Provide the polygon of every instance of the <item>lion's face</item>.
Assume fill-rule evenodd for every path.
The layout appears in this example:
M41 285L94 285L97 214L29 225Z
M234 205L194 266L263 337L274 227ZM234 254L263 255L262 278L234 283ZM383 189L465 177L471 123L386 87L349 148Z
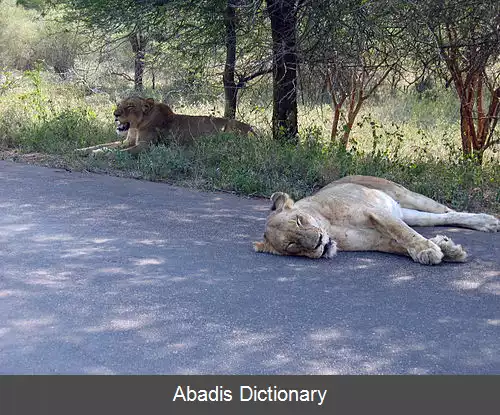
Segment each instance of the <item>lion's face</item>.
M117 133L120 135L125 135L131 126L135 127L142 122L146 115L150 112L154 105L154 99L147 99L136 97L131 97L123 100L118 104L116 110L114 111L115 121L117 125Z
M272 195L271 199L273 200L272 212L268 218L264 235L264 241L253 244L257 252L264 252L283 255L305 256L311 258L332 258L336 253L336 244L313 216L301 209L294 206L294 202L287 194L279 192Z

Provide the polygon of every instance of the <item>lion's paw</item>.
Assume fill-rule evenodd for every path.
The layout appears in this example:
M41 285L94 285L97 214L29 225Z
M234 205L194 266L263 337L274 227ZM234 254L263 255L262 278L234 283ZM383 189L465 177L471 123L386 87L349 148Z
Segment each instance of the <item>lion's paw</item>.
M433 265L438 264L443 260L444 255L439 246L434 243L430 241L425 241L427 242L425 245L414 248L409 249L408 251L413 260L421 264L428 265Z
M438 235L433 238L429 239L437 245L438 245L444 255L443 260L447 261L460 262L464 262L467 258L467 253L461 245L456 244L449 238L443 235Z

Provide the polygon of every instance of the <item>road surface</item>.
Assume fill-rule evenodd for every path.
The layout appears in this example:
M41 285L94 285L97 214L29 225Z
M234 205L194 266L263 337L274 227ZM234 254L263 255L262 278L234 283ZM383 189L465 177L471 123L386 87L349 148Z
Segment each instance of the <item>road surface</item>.
M455 228L428 228L419 230L428 237L443 232L468 248L470 259L466 264L445 264L429 267L413 263L409 258L379 253L341 253L332 260L313 260L253 253L251 242L261 237L269 204L266 200L254 200L221 193L206 193L150 182L46 168L0 161L0 373L29 374L438 374L464 373L500 374L500 235Z

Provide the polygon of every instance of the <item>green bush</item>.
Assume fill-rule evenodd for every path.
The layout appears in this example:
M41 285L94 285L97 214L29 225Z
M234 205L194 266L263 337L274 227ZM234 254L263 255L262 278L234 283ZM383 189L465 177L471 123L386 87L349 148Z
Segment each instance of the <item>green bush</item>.
M88 146L107 141L113 140L115 136L113 129L103 127L94 114L89 108L82 109L66 109L59 112L48 118L42 120L29 122L23 125L19 131L20 137L19 143L22 148L28 151L37 151L55 154L63 154L80 147Z
M38 68L24 72L22 76L11 82L5 88L4 94L0 95L0 147L18 147L26 151L37 151L58 154L63 154L76 148L114 140L116 136L112 122L104 123L99 114L81 100L79 88L62 85L52 84L44 78L45 74Z

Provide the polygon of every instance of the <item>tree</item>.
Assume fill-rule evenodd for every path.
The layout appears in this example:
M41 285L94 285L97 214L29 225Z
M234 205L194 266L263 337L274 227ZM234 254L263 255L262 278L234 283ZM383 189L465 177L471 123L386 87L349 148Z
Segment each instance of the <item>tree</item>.
M267 0L267 5L271 26L272 35L273 75L273 138L278 139L285 139L293 142L297 141L298 126L297 113L297 83L298 63L296 37L297 21L297 6L295 0Z
M144 88L143 82L143 78L145 66L145 61L146 47L148 39L142 30L137 29L129 34L129 40L131 44L134 55L134 90L138 92L142 92Z
M271 55L268 46L267 38L269 34L268 26L260 0L227 0L225 19L226 29L226 62L223 76L225 92L225 117L234 118L237 106L238 93L251 81L272 72ZM238 54L240 62L237 66L236 58Z
M120 42L128 38L134 55L134 89L141 93L143 89L143 79L145 67L145 58L149 35L148 31L145 29L157 13L157 7L133 0L113 0L104 2L100 0L54 0L54 2L62 6L65 11L65 17L69 20L83 23L92 33L95 38L98 31L102 34L105 42ZM117 74L124 76L129 79L127 74Z
M365 101L374 94L375 90L382 84L393 68L393 66L386 66L381 62L370 63L366 56L360 56L360 60L357 64L349 65L333 63L327 66L326 83L332 100L333 114L331 133L331 142L336 141L340 130L339 123L342 111L344 109L345 119L345 123L342 129L343 131L340 142L345 149L348 145L349 137L356 118L360 111Z
M237 89L235 81L236 51L237 51L236 32L236 14L237 0L227 0L227 5L225 11L226 43L226 58L223 77L224 90L225 94L225 104L224 117L233 119L235 118L237 102Z
M460 115L462 150L464 156L476 158L481 163L484 151L500 141L495 132L500 111L500 73L498 69L498 58L500 54L500 2L492 0L442 0L438 1L426 0L413 1L409 0L395 0L394 9L405 23L416 54L433 57L436 68L443 67L447 83L453 85L460 101Z
M135 71L134 82L136 90L142 91L145 62L146 47L174 51L180 55L186 63L190 71L199 72L212 66L211 69L223 67L222 73L225 101L225 117L234 118L236 113L238 92L252 80L270 71L266 57L257 64L245 58L245 67L237 71L237 56L246 56L248 52L260 48L251 42L260 36L257 26L262 26L264 20L260 0L203 0L195 1L173 0L112 0L105 2L101 0L58 0L68 6L67 15L70 19L82 21L91 28L105 31L108 39L111 32L117 41L128 38L131 43L135 58ZM225 64L221 64L222 56L225 51ZM236 40L247 38L245 43ZM119 74L129 79L127 74ZM160 59L155 59L157 64Z
M400 32L392 30L392 17L387 7L383 7L379 1L322 0L319 7L317 2L309 3L300 24L300 35L301 55L313 79L322 79L331 98L332 114L331 140L340 142L346 148L356 118L366 100L371 97L392 71L400 65L406 54L402 45ZM344 123L340 125L343 117Z

